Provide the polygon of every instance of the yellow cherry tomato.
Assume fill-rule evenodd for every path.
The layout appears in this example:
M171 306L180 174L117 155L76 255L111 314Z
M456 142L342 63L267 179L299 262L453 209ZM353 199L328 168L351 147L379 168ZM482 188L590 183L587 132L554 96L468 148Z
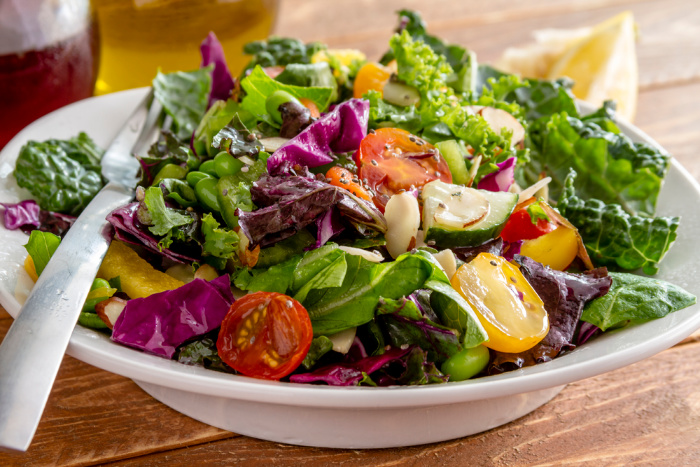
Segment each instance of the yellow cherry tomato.
M461 266L450 281L452 285L468 302L474 309L490 340L482 344L499 352L515 353L522 352L531 348L541 341L549 332L549 322L547 313L540 298L521 273L518 268L501 257L486 253L481 253L474 260Z
M536 261L548 266L554 269L562 271L566 269L575 258L579 250L578 238L575 230L563 225L561 225L554 230L535 239L530 240L526 240L522 243L520 254L531 258Z
M373 90L377 91L382 95L384 86L388 81L391 76L391 70L377 63L369 62L362 66L358 72L354 81L353 94L354 98L361 98L368 91Z
M24 267L26 271L29 275L31 279L35 282L38 280L38 277L33 259L31 255L27 255L24 262Z

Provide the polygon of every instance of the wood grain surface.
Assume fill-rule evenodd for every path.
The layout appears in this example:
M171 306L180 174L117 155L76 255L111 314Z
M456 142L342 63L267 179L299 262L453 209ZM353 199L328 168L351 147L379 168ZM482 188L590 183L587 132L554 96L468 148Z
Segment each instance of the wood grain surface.
M700 456L700 332L676 346L642 362L569 385L549 403L526 416L499 428L466 438L424 446L379 450L335 450L290 446L240 436L199 423L155 401L131 381L66 357L32 446L27 453L0 453L0 465L87 465L113 463L121 465L214 465L229 464L262 465L586 465L698 465ZM639 25L638 57L640 69L640 93L636 124L665 147L696 177L700 178L700 8L695 0L638 1L632 0L534 0L450 1L282 0L276 33L323 41L332 47L361 48L373 59L381 55L395 24L395 11L403 7L423 10L431 32L475 50L481 62L494 61L506 47L528 42L534 29L590 25L625 10L632 10ZM0 340L13 321L0 307Z

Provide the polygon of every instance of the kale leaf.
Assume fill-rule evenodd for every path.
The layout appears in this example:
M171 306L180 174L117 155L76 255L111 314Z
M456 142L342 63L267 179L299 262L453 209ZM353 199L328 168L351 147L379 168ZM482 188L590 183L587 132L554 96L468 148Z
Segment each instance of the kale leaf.
M100 164L103 152L85 133L81 133L76 137L66 140L53 139L42 142L30 141L22 147L15 166L14 175L19 186L28 189L36 199L41 209L65 214L78 215L103 186Z
M578 228L584 243L594 263L602 265L616 265L624 269L630 270L641 268L648 274L656 274L660 262L677 236L676 232L679 224L679 217L649 217L633 216L627 213L617 204L607 204L597 199L583 200L577 196L574 184L576 174L572 168L565 180L562 194L557 206L562 215Z
M639 214L649 216L654 214L658 195L670 162L670 156L661 150L642 143L634 143L626 136L602 130L593 120L585 121L561 113L553 115L550 119L536 122L531 128L530 135L532 143L531 161L522 173L525 186L537 181L541 172L546 172L553 179L549 185L550 197L559 197L570 168L575 169L578 175L575 185L579 196L584 199L596 198L605 203L616 203L631 215Z

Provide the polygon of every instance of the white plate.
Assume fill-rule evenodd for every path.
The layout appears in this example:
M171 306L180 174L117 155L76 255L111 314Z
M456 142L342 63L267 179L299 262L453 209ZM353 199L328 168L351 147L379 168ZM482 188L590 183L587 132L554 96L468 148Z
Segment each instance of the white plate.
M672 346L700 327L700 307L695 305L658 320L604 335L553 361L505 374L463 382L432 386L389 388L344 388L271 382L225 374L180 364L115 344L102 334L79 326L74 331L67 353L90 364L133 379L153 397L194 418L218 427L258 438L301 445L349 448L378 448L422 444L460 437L484 431L523 416L551 399L568 383L616 369L641 360ZM67 138L85 130L104 148L145 93L141 88L85 100L59 110L33 123L12 140L0 154L0 202L14 202L31 196L17 187L11 173L19 149L28 139ZM700 205L700 185L674 160L659 201L658 214L683 216L676 243L663 262L658 277L683 287L700 296L700 285L697 280L700 250L697 246L700 218L696 206ZM27 238L22 232L1 230L0 236L0 303L14 317L20 308L14 289L26 274L21 267L26 253L22 246ZM656 144L638 130L622 123L623 131L636 140Z

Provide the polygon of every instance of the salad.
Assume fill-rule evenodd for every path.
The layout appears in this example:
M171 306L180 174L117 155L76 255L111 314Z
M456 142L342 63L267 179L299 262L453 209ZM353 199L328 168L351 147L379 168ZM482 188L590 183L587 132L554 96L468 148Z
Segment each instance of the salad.
M419 13L399 11L399 26L380 62L368 61L360 51L328 49L325 45L278 37L245 45L252 59L240 77L232 77L213 33L202 42L202 66L199 70L156 75L152 90L172 122L145 155L137 155L143 170L134 201L108 215L115 236L83 309L79 324L108 333L115 342L187 364L259 378L304 383L375 386L433 384L465 380L549 361L603 332L660 317L695 303L696 298L681 288L652 277L676 237L679 217L655 217L656 203L671 157L660 149L628 139L618 128L612 101L587 116L580 113L568 79L551 81L521 78L478 63L473 52L428 34ZM5 206L5 228L30 231L25 269L36 279L74 219L104 184L99 163L103 151L83 132L71 140L30 141L21 150L14 173L19 185L28 188L36 199Z

